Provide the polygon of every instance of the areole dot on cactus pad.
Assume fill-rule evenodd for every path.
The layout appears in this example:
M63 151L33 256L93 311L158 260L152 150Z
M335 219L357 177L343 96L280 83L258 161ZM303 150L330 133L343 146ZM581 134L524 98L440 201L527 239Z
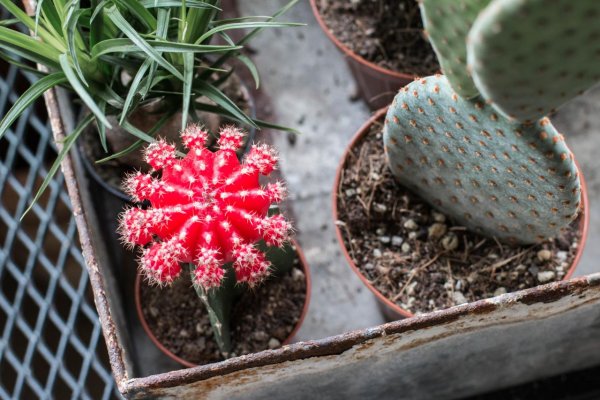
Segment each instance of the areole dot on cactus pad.
M600 23L600 0L495 0L479 15L468 36L468 62L475 82L481 94L501 112L520 121L534 121L546 115L564 103L600 82Z
M254 145L241 164L235 152L243 143L244 133L234 127L222 128L218 143L221 148L214 153L205 147L208 133L193 124L182 133L182 141L189 151L183 158L176 157L175 146L160 140L149 145L145 152L146 160L154 170L154 174L135 173L126 180L124 187L136 202L148 200L152 206L145 208L131 207L122 214L120 225L123 240L130 245L145 245L140 261L141 270L152 280L159 283L170 283L181 273L181 263L193 263L196 267L194 273L195 283L207 290L221 285L225 273L224 264L232 262L237 281L255 285L268 275L270 264L263 253L253 245L262 238L269 246L281 247L288 238L291 226L281 215L267 216L270 205L279 202L285 197L285 189L280 182L260 186L259 175L268 175L276 168L277 157L273 149L266 145Z
M428 37L435 51L442 70L457 93L464 97L469 98L480 95L471 77L467 67L467 55L466 38L473 23L481 11L489 4L491 0L419 0L424 27Z
M480 99L466 100L455 94L444 76L431 76L416 81L400 90L387 114L384 129L384 142L392 172L400 182L456 221L477 232L509 242L526 244L554 236L578 215L581 191L579 176L573 157L562 137L547 119L529 125L512 122L500 116Z

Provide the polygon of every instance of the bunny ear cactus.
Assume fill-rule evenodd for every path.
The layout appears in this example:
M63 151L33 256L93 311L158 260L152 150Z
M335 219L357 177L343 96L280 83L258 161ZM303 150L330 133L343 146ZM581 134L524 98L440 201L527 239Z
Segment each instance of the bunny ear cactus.
M271 264L256 244L260 240L273 247L283 247L292 226L280 215L268 216L270 205L282 201L286 193L282 183L272 183L262 187L259 182L260 175L268 176L276 167L277 157L273 149L266 145L254 145L241 163L235 153L242 146L245 134L234 127L222 128L218 142L220 149L213 153L205 147L208 133L193 124L181 134L182 141L189 150L185 157L178 157L174 145L159 140L148 146L144 157L154 171L150 174L136 173L127 178L124 187L136 202L149 201L150 206L146 208L132 207L126 210L121 217L120 229L124 242L131 246L144 246L140 260L140 268L150 281L159 284L169 284L182 273L182 264L187 264L196 290L207 307L217 342L222 353L227 357L231 348L228 316L233 298L234 282L252 287L258 285L269 275Z
M467 67L467 54L466 41L468 33L473 23L481 11L489 4L491 0L419 0L421 13L425 30L440 63L442 70L447 77L454 90L462 97L469 98L476 97L479 93L472 79Z
M468 63L479 91L503 115L522 121L535 121L547 114L600 81L600 29L597 22L600 17L600 1L594 0L494 0L478 17L469 33L468 48Z
M503 118L481 99L465 100L455 93L444 76L431 76L416 81L400 90L387 114L384 129L384 142L391 170L400 182L459 223L477 232L511 243L529 244L555 235L577 216L580 205L580 181L573 157L562 137L546 118L533 124L520 124Z

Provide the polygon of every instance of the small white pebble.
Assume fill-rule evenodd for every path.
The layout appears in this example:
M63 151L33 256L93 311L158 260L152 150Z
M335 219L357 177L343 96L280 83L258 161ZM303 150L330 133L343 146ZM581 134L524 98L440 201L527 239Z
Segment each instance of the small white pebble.
M456 305L467 303L468 301L462 292L458 291L455 291L453 295L453 299Z
M294 281L304 281L305 279L305 275L303 271L297 268L294 268L292 271L292 277Z
M408 238L411 240L413 240L417 238L418 234L417 232L413 231L411 232L409 232Z
M544 283L552 281L555 277L556 275L554 271L542 271L537 274L537 279L540 283Z
M537 256L538 260L542 262L549 261L552 257L552 252L549 250L544 249L539 251L538 250Z
M458 248L459 242L458 238L455 234L451 233L443 237L441 242L444 249L448 251L452 251Z
M381 236L378 238L380 242L386 244L390 243L391 239L389 236Z
M433 212L432 215L433 215L433 219L437 222L438 222L442 223L446 221L446 216L443 214L437 212Z
M560 262L566 261L567 257L568 257L568 253L565 251L559 251L556 253L556 257Z
M382 256L382 252L378 249L374 249L373 252L373 256L376 258L381 258Z
M403 242L403 238L399 236L392 236L391 240L392 246L400 246Z
M269 349L273 349L277 348L281 346L281 342L277 339L275 338L271 338L268 343L268 345Z
M364 265L364 268L367 270L371 270L375 267L374 266L372 263L368 263Z
M384 204L374 203L373 207L376 212L380 213L384 213L387 211L387 207Z
M411 246L407 243L403 243L401 247L402 252L406 253L410 252L411 248Z
M356 190L352 189L346 189L345 193L347 197L351 197L355 195L356 194Z
M515 269L518 271L523 271L527 270L527 267L525 265L521 264L519 264Z
M444 235L447 231L447 227L445 224L441 223L433 223L428 229L428 238L433 240L438 239Z
M408 219L404 224L404 228L408 229L409 230L416 230L418 227L417 223L412 219Z
M507 293L507 289L503 287L499 287L495 290L494 295L495 296L499 296Z

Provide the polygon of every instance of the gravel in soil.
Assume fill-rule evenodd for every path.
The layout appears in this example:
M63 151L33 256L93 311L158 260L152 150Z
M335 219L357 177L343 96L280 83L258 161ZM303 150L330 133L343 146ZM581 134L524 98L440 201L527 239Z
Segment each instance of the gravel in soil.
M384 296L403 308L415 314L424 313L532 287L564 278L575 257L580 239L580 218L573 222L561 236L533 245L512 247L473 233L454 223L396 182L387 165L382 142L382 123L376 122L365 136L352 149L346 161L338 190L338 222L346 249L361 272Z
M427 76L439 71L439 65L433 49L424 36L422 22L418 2L414 0L316 0L317 7L326 25L334 36L347 47L363 58L382 67L395 71L417 76Z
M306 284L305 275L297 258L294 267L281 278L272 277L253 291L248 290L238 299L232 311L232 327L233 357L280 347L289 336L298 322L301 316L306 298ZM223 360L213 339L213 334L206 309L193 288L188 273L183 275L169 287L157 287L142 283L141 290L142 311L149 327L159 341L175 355L190 362L202 365Z

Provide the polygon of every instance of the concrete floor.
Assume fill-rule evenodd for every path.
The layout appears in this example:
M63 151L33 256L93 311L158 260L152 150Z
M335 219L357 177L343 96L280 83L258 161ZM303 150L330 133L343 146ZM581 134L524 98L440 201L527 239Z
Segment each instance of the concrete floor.
M266 31L253 40L252 47L258 51L254 58L262 74L262 86L272 100L277 122L300 130L302 134L292 146L284 133L275 141L282 155L282 170L287 180L297 218L295 225L313 275L313 291L309 313L297 339L304 340L321 338L355 329L376 325L383 322L374 298L349 268L341 253L335 236L331 210L331 193L337 164L346 146L359 127L368 119L370 113L362 101L353 101L356 90L354 82L342 56L322 32L313 17L308 0L301 2L285 16L284 20L304 22L308 27ZM600 265L596 261L600 255L600 248L592 245L600 239L600 173L600 158L594 152L600 148L600 88L596 88L584 96L563 107L554 120L557 126L565 135L579 162L588 184L591 207L591 220L588 244L576 275L582 275L600 271ZM238 2L241 15L270 15L289 0L245 0Z

